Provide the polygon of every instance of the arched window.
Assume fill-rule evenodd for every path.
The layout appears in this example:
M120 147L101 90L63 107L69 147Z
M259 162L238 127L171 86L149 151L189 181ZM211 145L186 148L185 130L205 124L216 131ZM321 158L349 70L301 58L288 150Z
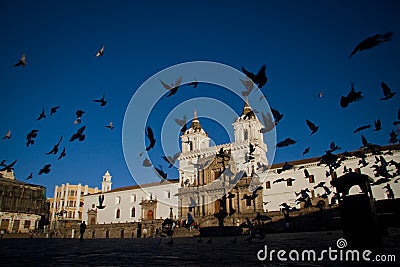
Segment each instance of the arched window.
M120 209L117 209L116 212L116 218L120 218Z
M131 217L135 217L135 207L132 207L131 212Z

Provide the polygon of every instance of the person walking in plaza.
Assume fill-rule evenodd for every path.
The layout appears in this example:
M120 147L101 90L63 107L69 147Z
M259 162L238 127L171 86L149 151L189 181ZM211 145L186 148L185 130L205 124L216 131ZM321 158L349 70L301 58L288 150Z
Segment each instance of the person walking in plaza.
M80 225L80 240L83 240L83 236L85 232L86 228L86 225L84 220Z

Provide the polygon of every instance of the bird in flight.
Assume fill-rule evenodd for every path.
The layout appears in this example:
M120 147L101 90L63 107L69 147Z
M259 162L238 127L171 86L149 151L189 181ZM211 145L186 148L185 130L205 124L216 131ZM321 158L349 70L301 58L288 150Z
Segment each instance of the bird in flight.
M397 115L397 121L394 121L393 124L395 126L400 124L400 110L399 108Z
M177 118L174 119L177 124L182 127L180 131L182 133L184 133L187 129L187 125L186 127L187 122L187 118L186 115L184 115L182 120Z
M58 158L58 160L59 160L64 157L66 156L66 148L64 147Z
M10 139L11 137L11 130L7 130L9 131L5 134L5 136L1 138L3 139Z
M46 118L46 116L44 108L43 107L42 111L37 119L38 121L42 119Z
M312 135L317 132L317 131L319 128L319 126L317 126L309 120L307 119L306 121L307 125L311 131L311 134L309 135Z
M145 131L145 133L147 137L149 140L149 145L144 149L147 151L148 151L153 148L156 142L156 139L155 139L153 131L151 127L147 127Z
M80 141L84 141L85 139L85 134L83 134L84 130L85 130L86 126L82 126L84 127L79 128L77 132L73 134L71 138L70 137L70 142L74 141L78 139Z
M106 125L105 127L110 129L111 130L115 129L114 128L112 120L109 124L110 125Z
M62 136L61 136L57 144L54 145L51 151L47 152L46 155L54 154L55 156L58 152L59 148L59 146L63 138Z
M374 125L375 129L372 130L374 131L380 131L382 128L381 121L380 119L376 119L378 120L374 121Z
M56 107L51 107L50 116L56 113L57 111L60 107L61 106L54 106Z
M38 175L47 174L51 171L51 164L47 164L42 168L40 169Z
M331 153L337 150L339 150L342 148L338 146L338 144L337 146L333 140L330 144L330 149L325 151L327 153Z
M104 106L108 103L107 102L105 99L105 95L104 93L101 99L92 100L95 102L100 103L100 106Z
M81 123L81 119L83 115L85 112L86 111L81 110L77 110L76 113L75 112L77 118L74 122L75 125Z
M309 153L310 149L310 147L306 147L303 152L302 154L305 155L308 153Z
M246 97L250 94L254 87L254 82L250 79L247 77L246 76L246 80L244 80L240 79L240 80L244 86L246 90L241 92L244 97Z
M396 92L391 91L390 87L385 83L383 82L381 82L381 86L384 96L384 97L379 100L388 100L392 98L396 93Z
M385 42L389 42L392 38L393 34L393 32L386 32L388 33L380 34L376 34L365 39L359 43L358 43L349 56L349 58L350 58L358 52L370 49L380 44Z
M3 161L2 161L0 165L0 166L4 167L0 169L0 171L2 171L11 172L14 168L15 163L16 165L17 160L16 158L16 160L9 164L6 164L4 159Z
M14 67L16 67L20 66L25 67L27 63L26 64L26 59L25 54L22 54L20 59L19 60L15 65L14 63Z
M99 201L99 205L96 207L99 209L103 209L106 207L103 205L104 199L104 195L99 195L98 199Z
M170 156L162 156L163 159L168 163L169 163L168 169L169 168L171 168L173 166L180 155L180 152L175 153L172 157Z
M355 133L356 133L363 130L367 129L371 127L371 125L364 125L357 128L357 129L352 132Z
M34 130L30 130L32 131L28 133L26 137L27 141L26 146L29 147L29 145L33 145L34 143L34 138L38 137L37 136L37 134L39 130L35 129L32 129Z
M104 50L104 46L101 46L103 47L99 50L98 51L96 54L96 58L97 57L103 56Z
M146 157L143 161L142 165L145 167L151 167L152 165L151 161Z
M272 130L275 126L275 124L272 119L271 113L267 113L267 115L266 115L263 113L261 113L264 125L264 127L260 129L260 133L266 133Z
M357 91L356 93L354 86L354 82L351 82L351 90L348 94L347 96L341 96L340 103L340 104L342 108L346 108L350 103L355 102L361 100L362 96L362 91Z
M175 83L171 83L171 85L169 85L164 82L160 80L161 83L163 87L169 91L169 94L166 96L169 97L176 94L178 90L180 85L182 82L182 77L179 77Z
M400 141L397 137L398 135L393 129L389 134L390 136L389 143L394 144L395 144Z
M278 110L271 107L271 111L275 121L275 125L277 125L283 117L283 113L282 115Z
M167 173L163 171L162 166L159 165L159 168L155 167L154 168L156 172L157 175L161 178L162 178L162 181L167 179Z
M254 73L250 72L243 67L242 68L243 73L248 77L254 82L254 84L258 85L258 89L259 87L261 89L267 82L266 69L266 65L263 65L256 75Z
M286 139L277 143L276 147L283 147L291 145L296 143L296 141L290 138L286 138Z
M198 86L198 82L195 78L195 81L188 83L188 86L193 86L193 88L196 88Z
M31 171L30 175L25 179L28 180L33 178L33 173Z

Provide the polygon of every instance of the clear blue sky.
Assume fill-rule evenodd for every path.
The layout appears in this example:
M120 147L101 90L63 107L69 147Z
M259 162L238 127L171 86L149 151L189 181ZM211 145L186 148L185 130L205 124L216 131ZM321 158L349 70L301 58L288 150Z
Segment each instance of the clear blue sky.
M394 1L160 1L135 3L136 1L13 1L0 2L0 80L2 121L0 135L12 132L11 140L0 140L0 160L5 159L9 163L16 159L15 172L17 179L24 180L33 171L34 178L30 182L47 186L47 196L53 196L54 186L69 182L100 186L101 177L107 169L113 174L113 188L134 184L125 162L122 146L122 127L126 109L136 89L154 74L175 64L197 60L205 60L219 62L240 70L242 66L255 72L265 63L267 67L268 84L262 88L269 104L283 113L284 117L277 127L277 141L289 137L298 141L295 145L277 150L274 163L301 159L304 147L312 147L308 157L321 156L332 140L342 147L341 151L357 149L361 146L361 133L371 142L383 145L387 144L400 105L400 2ZM348 56L357 43L369 36L388 31L395 32L392 41L358 53L349 60ZM344 109L339 106L340 96L350 92L350 81L354 81L356 89L363 91L364 99ZM87 139L81 143L67 141L79 127L73 124L77 108L85 111L81 126L86 125ZM59 148L66 147L67 156L59 161L56 156L46 155L61 136L65 136ZM212 122L204 121L204 126L216 143L225 143L228 135L216 132ZM354 135L353 129L365 124L372 124L378 118L382 120L383 130L375 132L370 129ZM378 101L382 97L381 82L387 83L398 94L388 101ZM25 145L25 136L31 129L39 129L37 141L29 149ZM242 103L237 104L215 89L213 98L221 98L237 112L241 110ZM307 118L321 127L312 137L305 122ZM44 164L53 164L50 174L38 176L37 173ZM25 68L13 67L24 52L28 63ZM108 104L102 108L91 100L99 98L105 93ZM35 121L43 107L46 111L47 119ZM57 105L61 107L55 115L49 116L49 108ZM96 58L95 54L104 44L105 48L103 57ZM112 120L115 127L112 132L105 127ZM170 170L169 177L177 177L177 170ZM185 98L178 91L175 102ZM323 98L318 98L318 92L323 92ZM196 107L201 117L201 107ZM160 161L166 171L167 165Z

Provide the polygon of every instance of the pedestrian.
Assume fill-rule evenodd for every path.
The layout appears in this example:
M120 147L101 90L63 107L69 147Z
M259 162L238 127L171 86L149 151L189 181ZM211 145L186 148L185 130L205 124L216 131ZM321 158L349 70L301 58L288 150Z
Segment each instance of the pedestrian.
M80 240L83 240L83 236L85 232L86 228L86 225L84 220L80 225Z

